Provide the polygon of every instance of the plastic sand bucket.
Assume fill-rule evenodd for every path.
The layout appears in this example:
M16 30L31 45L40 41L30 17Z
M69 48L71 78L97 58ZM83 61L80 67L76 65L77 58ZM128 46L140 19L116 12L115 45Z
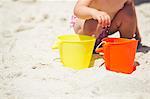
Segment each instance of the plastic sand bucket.
M129 74L133 72L133 71L137 69L136 68L134 65L134 60L137 47L138 41L136 40L132 40L121 38L104 38L102 41L103 45L102 48L98 48L97 46L96 52L104 53L104 57L106 69L109 70L113 71L118 72Z
M95 42L96 39L94 37L82 35L72 34L74 35L63 35L58 37L58 41L56 42L52 48L55 49L59 49L61 61L64 65L66 67L72 68L78 70L86 68L88 68L90 64L90 62L92 55L93 50Z

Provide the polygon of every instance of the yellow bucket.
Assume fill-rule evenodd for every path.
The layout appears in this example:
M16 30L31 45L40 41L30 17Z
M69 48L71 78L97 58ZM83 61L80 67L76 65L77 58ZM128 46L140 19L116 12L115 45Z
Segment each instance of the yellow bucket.
M56 42L52 48L55 49L59 49L61 61L64 65L66 67L72 68L78 70L85 69L83 68L88 68L90 64L91 59L94 46L95 42L96 39L94 37L82 35L73 34L71 35L63 35L58 37L58 41Z

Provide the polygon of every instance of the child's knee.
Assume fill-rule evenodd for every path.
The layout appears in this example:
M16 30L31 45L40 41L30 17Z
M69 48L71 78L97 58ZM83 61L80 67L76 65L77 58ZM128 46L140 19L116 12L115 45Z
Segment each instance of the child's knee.
M82 33L83 31L83 26L84 22L78 19L75 23L73 27L75 32L75 33L80 34L84 34Z
M78 34L80 34L81 28L79 25L74 25L73 29L74 27L74 32Z
M122 23L125 23L129 25L130 26L136 25L136 15L134 10L131 4L126 4L128 5L124 5L126 6L122 9L121 14L122 19Z
M122 23L126 23L130 26L133 25L131 26L135 25L136 21L136 17L128 15L129 14L124 14L124 19L123 20L124 22Z
M133 5L132 2L128 2L130 3L126 3L123 9L123 12L125 16L124 15L124 19L128 21L128 20L131 21L135 21L136 17L135 10Z
M95 33L97 26L98 22L96 20L90 19L88 20L86 20L83 27L83 32L88 35L93 35Z

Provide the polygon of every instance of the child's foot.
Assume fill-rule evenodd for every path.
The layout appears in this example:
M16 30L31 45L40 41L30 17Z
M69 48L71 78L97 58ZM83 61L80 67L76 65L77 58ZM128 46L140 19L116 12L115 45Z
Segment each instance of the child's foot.
M142 49L141 37L138 35L136 34L138 33L135 33L135 37L134 38L139 41L138 42L137 51L143 50Z
M136 32L134 38L140 42L141 42L141 39L140 34L139 36Z

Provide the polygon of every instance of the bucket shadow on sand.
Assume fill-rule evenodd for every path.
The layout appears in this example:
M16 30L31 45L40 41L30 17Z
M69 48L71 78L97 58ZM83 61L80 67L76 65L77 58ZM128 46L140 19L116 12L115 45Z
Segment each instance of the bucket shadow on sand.
M150 47L145 45L140 44L137 50L137 52L141 52L145 54L149 52L150 51Z
M89 68L94 67L94 64L96 60L101 58L101 59L105 60L103 59L103 55L95 54L93 54L90 64ZM137 61L134 61L134 66L139 66L141 64ZM100 67L104 65L105 63L106 62L101 62L98 67Z
M94 64L97 59L103 59L103 55L97 54L93 54L92 57L89 67L89 68L94 67ZM101 67L104 63L104 62L100 64L99 67Z

